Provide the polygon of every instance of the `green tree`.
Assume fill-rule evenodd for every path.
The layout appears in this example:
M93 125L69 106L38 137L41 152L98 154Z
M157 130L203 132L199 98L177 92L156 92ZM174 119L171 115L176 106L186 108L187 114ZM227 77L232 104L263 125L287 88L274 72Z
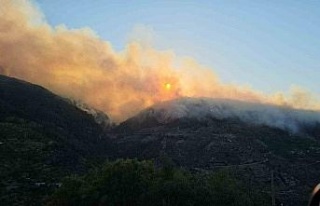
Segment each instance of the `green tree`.
M48 205L77 205L140 206L148 205L161 206L224 206L241 206L268 205L263 202L264 198L255 194L251 195L245 187L238 181L234 178L232 174L226 171L221 171L208 174L200 173L194 174L188 171L171 167L165 165L161 168L156 169L153 162L149 161L125 160L118 160L114 162L108 162L100 168L96 168L86 175L82 176L73 176L68 178L64 181L63 186L48 200Z

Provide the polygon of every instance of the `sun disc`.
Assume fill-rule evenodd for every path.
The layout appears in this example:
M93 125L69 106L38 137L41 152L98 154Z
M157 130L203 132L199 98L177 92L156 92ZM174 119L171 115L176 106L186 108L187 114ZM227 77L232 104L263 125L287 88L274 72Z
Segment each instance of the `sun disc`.
M169 90L171 89L171 84L170 83L166 83L165 86L166 89Z

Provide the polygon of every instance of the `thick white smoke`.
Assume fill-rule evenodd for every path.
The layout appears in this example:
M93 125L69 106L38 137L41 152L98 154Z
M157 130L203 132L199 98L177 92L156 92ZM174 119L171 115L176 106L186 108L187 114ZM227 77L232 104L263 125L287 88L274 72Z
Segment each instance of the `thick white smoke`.
M102 40L88 28L75 30L69 29L64 26L53 27L48 24L40 11L29 0L0 0L0 74L16 77L45 87L60 95L82 101L110 115L113 120L117 122L121 121L143 109L155 103L183 96L196 97L209 97L235 99L253 102L270 103L308 109L320 109L319 102L304 91L300 90L293 91L292 95L286 96L281 93L268 96L252 89L234 85L222 84L212 70L199 65L193 60L184 60L177 58L173 52L163 52L147 46L134 43L129 44L123 52L117 54L108 42Z
M288 107L265 104L244 102L243 101L222 99L202 98L180 98L174 100L162 102L151 107L143 111L135 117L135 121L142 122L147 120L151 117L155 118L159 123L166 124L176 120L187 118L188 119L195 119L201 121L205 121L209 118L222 119L236 119L250 124L259 125L264 125L285 130L296 133L302 131L304 127L314 127L317 123L320 127L320 112L301 110L293 109Z

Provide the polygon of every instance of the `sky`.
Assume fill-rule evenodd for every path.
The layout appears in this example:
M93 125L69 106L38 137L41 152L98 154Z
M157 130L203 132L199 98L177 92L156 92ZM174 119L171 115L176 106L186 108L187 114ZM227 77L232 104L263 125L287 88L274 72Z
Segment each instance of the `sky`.
M320 1L311 1L284 0L258 1L234 0L224 1L220 0L206 1L138 1L82 0L73 1L57 0L53 1L45 0L34 0L34 2L44 14L46 20L52 27L63 24L72 29L89 27L102 39L110 42L116 51L122 51L127 43L133 39L148 43L160 50L173 50L177 56L188 56L196 59L199 63L212 69L224 83L246 85L269 94L278 91L288 92L292 86L298 86L308 90L319 97L320 91L320 11Z

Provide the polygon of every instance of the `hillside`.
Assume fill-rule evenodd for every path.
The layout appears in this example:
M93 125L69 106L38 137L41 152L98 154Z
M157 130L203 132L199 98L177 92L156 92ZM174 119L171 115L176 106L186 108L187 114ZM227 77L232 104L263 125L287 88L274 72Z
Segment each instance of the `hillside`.
M140 112L140 113L120 124L120 127L126 130L130 129L134 130L149 127L170 124L177 121L195 120L203 122L207 121L211 119L236 121L253 125L262 125L288 131L291 133L300 133L315 136L319 135L320 131L320 112L316 111L294 109L289 107L280 106L226 99L200 98L191 98L185 97L159 103L148 108Z
M104 151L107 147L107 136L103 133L103 129L101 125L97 124L93 116L71 104L69 100L62 98L39 86L28 83L20 80L0 75L0 149L1 158L0 162L1 180L1 202L8 206L14 202L24 205L38 205L42 198L44 196L58 186L64 176L74 173L86 172L90 165L106 157Z
M254 190L257 196L271 196L271 174L274 173L276 203L292 206L297 205L306 205L312 188L319 182L320 170L320 132L319 121L320 117L318 112L299 110L276 106L219 99L195 98L183 98L165 102L152 106L114 127L108 116L80 102L62 98L41 87L16 79L0 75L0 142L1 200L4 205L39 205L60 186L64 177L87 173L90 168L101 170L102 164L106 159L115 160L122 158L137 158L141 160L155 160L156 171L162 165L161 159L165 157L172 160L176 166L198 175L208 174L212 172L225 171L234 175L235 179L241 181L248 194ZM94 182L97 174L92 172L87 175L78 192L86 194L88 187L92 196L96 187L91 187L91 181ZM125 169L120 174L131 174L136 172ZM112 173L116 179L120 177ZM101 182L105 181L102 177Z
M258 187L260 192L270 194L272 170L275 176L276 194L277 201L289 205L307 205L309 192L319 182L320 168L319 117L319 113L308 111L301 111L267 105L221 100L195 99L187 98L162 103L148 108L137 115L120 124L114 131L114 145L112 153L116 156L129 157L138 157L142 159L157 158L164 154L168 155L177 165L195 171L213 171L223 169L232 170L247 183L247 187Z

